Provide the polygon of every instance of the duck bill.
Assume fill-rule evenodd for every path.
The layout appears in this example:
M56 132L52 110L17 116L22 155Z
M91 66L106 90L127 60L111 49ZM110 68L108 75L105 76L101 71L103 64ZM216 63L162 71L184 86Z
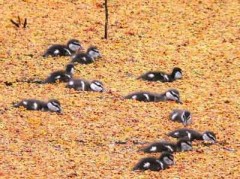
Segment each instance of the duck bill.
M214 143L219 143L215 140L217 139L209 141L213 144Z
M61 108L60 110L56 112L61 115L63 114L63 110Z
M80 44L79 50L78 48L77 53L84 51L84 49Z
M188 122L187 121L183 121L183 125L186 126L188 125Z
M180 104L184 104L183 103L179 98L176 102Z
M191 117L190 119L183 121L183 125L186 126L191 124L192 122Z

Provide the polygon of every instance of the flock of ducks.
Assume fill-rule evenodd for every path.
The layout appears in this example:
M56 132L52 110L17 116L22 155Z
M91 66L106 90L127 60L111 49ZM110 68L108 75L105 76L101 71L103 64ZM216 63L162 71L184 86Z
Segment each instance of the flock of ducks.
M156 171L163 170L170 167L170 166L174 164L174 158L173 153L177 152L181 152L188 151L192 150L192 144L191 142L195 140L202 140L206 142L215 143L216 141L216 137L214 133L210 131L206 131L202 134L194 130L189 129L185 128L183 128L171 132L166 135L168 136L179 139L176 143L164 141L158 142L153 143L144 148L138 151L142 151L146 153L151 153L162 152L162 154L159 158L149 157L141 159L135 166L132 170L147 170Z
M90 91L103 92L104 88L103 83L97 80L90 81L82 79L73 78L74 66L78 64L88 64L92 63L99 58L101 58L101 54L96 46L90 46L84 54L83 48L79 41L75 39L70 39L66 45L56 44L49 47L42 56L46 58L50 56L52 57L63 56L70 56L71 60L70 63L66 65L65 69L53 72L45 79L40 81L31 81L34 83L38 83L42 84L51 83L62 82L66 83L66 88L71 88L78 91ZM173 153L192 150L192 140L201 140L213 143L216 143L216 137L213 132L209 131L202 133L186 128L182 128L171 132L167 134L168 136L179 139L176 143L165 141L155 142L144 148L139 150L146 153L151 153L162 152L161 156L159 158L149 157L141 159L134 167L133 170L148 170L155 171L164 170L174 164L174 157ZM181 104L179 91L175 89L170 89L162 93L155 93L143 91L131 93L123 98L125 99L130 99L145 102L174 101ZM56 112L61 113L62 111L60 103L57 99L52 99L46 102L34 99L26 99L14 104L14 107L23 107L29 110L36 110ZM179 67L174 67L171 74L158 71L151 71L144 74L137 78L138 79L149 81L171 82L182 78L182 71ZM189 125L192 119L190 111L179 109L174 109L169 116L170 120L182 123L185 126Z

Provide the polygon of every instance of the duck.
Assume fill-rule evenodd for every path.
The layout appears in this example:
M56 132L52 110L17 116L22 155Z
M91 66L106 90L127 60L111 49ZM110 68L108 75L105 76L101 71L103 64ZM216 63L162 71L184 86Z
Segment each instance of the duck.
M170 152L172 153L176 152L180 152L192 150L192 146L191 141L186 138L182 138L178 140L177 143L168 142L164 141L158 142L153 143L146 147L142 149L139 150L142 151L146 153L166 152Z
M142 159L136 164L132 170L140 170L144 171L145 170L156 171L163 170L168 168L172 165L174 164L174 157L171 153L167 152L163 152L159 158L151 157L147 157Z
M52 57L61 56L71 56L78 51L83 50L83 49L82 45L81 45L79 40L73 39L72 39L67 42L67 45L59 44L55 44L51 46L47 49L43 55L43 57L47 57L52 56Z
M202 133L199 132L191 129L183 128L181 129L175 130L171 132L170 131L167 135L174 138L181 138L186 137L191 141L198 140L202 140L206 142L215 143L216 141L216 134L214 132L210 131L206 131Z
M97 47L95 46L90 46L87 51L86 53L79 53L73 56L72 59L71 63L78 64L78 63L81 64L89 64L94 62L97 58L101 58L102 56Z
M42 101L34 99L25 99L21 101L12 105L15 107L17 107L17 108L22 106L23 107L28 110L35 110L48 111L60 113L62 112L61 106L59 101L55 99L52 99L47 102Z
M168 101L174 101L178 103L182 104L181 100L180 99L180 95L178 90L174 89L170 89L165 92L160 94L156 93L146 92L135 92L128 95L123 98L126 99L133 99L138 101L147 102L151 102Z
M56 83L57 81L62 82L67 82L72 78L74 71L74 64L73 64L69 63L71 64L67 64L65 70L59 70L52 73L42 82L43 84L48 83Z
M88 91L103 92L104 90L103 83L97 80L90 81L82 79L72 79L67 83L66 87L68 88L72 88L78 91Z
M174 67L171 74L168 74L164 72L158 71L150 71L144 74L137 78L138 79L140 79L148 81L153 81L168 82L172 82L178 79L181 79L182 77L182 69L178 67Z
M187 110L174 109L171 113L169 117L170 120L178 122L183 123L184 127L185 126L190 124L192 120L191 115L191 113Z

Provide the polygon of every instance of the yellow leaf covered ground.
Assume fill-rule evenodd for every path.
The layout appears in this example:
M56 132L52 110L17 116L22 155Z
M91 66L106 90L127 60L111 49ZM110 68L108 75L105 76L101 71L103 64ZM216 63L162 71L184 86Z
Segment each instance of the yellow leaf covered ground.
M74 0L27 0L23 1L15 0L1 0L0 17L1 21L0 32L0 113L1 117L0 122L0 177L7 178L75 178L240 178L239 163L240 149L240 91L240 4L238 0L226 1L216 0L187 1L181 0L145 1L137 0L109 1L110 27L108 40L103 40L104 10L100 2L91 0L84 1ZM190 127L200 131L211 130L216 133L220 144L209 146L205 145L201 142L194 142L194 150L186 153L179 153L175 154L176 164L172 167L164 171L156 172L132 172L131 169L139 159L148 155L136 151L143 146L134 142L150 142L163 139L170 140L164 134L170 131L182 127L180 123L174 123L168 120L168 116L173 108L182 108L190 110L193 115L193 123ZM65 84L43 85L13 82L30 78L43 79L52 71L63 68L71 60L67 57L42 59L41 55L50 44L57 43L65 43L72 38L80 39L86 49L90 44L98 46L103 55L102 59L90 65L78 65L75 76L87 79L97 79L103 82L109 93L75 92L65 88ZM146 90L159 93L163 92L169 88L176 88L180 91L183 105L170 102L150 103L143 103L121 99L125 95L136 90ZM45 100L56 97L61 102L64 112L63 116L47 112L35 112L13 108L11 104L24 98L33 98ZM136 80L139 75L150 70L158 70L170 72L174 66L182 67L184 74L184 78L173 83L152 83ZM16 20L17 16L28 19L28 29L17 29L10 23L10 19ZM9 86L4 85L5 81L14 83ZM116 142L125 140L126 144L116 144Z

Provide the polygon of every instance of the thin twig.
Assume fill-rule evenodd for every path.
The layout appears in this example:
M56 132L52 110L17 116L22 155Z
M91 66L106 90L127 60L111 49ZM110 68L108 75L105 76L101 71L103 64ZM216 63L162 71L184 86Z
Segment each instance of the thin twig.
M107 39L108 35L108 6L107 2L109 1L105 0L104 7L105 5L105 33L104 38Z
M10 20L12 24L13 24L17 27L19 28L19 24L11 19L12 20Z
M19 27L21 24L21 20L19 15L18 17L18 21Z
M21 24L21 19L19 15L18 17L18 22L13 21L15 20L10 19L11 23L13 24L18 28L20 28ZM27 26L27 18L25 18L24 21L23 28L26 28Z
M27 18L25 18L23 26L23 28L26 28L27 24Z

